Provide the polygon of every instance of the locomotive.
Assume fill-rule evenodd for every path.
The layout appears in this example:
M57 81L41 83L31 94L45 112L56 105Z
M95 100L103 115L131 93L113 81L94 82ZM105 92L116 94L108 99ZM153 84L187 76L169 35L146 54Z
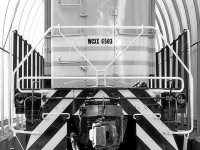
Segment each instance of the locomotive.
M32 76L25 76L21 77L17 80L15 92L15 112L18 114L25 114L26 120L26 131L20 131L13 129L13 132L27 134L27 150L51 150L49 149L60 150L68 149L71 150L89 150L97 149L101 150L130 149L144 150L149 149L157 150L161 149L165 150L186 149L188 135L193 130L193 122L191 119L191 125L189 130L180 127L178 119L180 113L186 113L186 108L191 110L190 114L192 117L193 81L189 66L190 61L189 48L189 31L184 31L186 34L187 62L183 62L182 60L155 27L155 0L52 0L50 1L44 1L45 5L45 27L44 40L45 44L44 49L45 52L43 66L44 71L40 75ZM183 79L183 75L176 76L172 73L161 73L174 65L161 51L161 59L158 55L156 43L158 37L162 39L166 42L167 49L166 53L176 59L186 71L187 77ZM15 74L20 67L32 55L33 47L24 58L14 71L13 77L15 80ZM170 64L163 64L168 61ZM22 86L23 83L29 86Z

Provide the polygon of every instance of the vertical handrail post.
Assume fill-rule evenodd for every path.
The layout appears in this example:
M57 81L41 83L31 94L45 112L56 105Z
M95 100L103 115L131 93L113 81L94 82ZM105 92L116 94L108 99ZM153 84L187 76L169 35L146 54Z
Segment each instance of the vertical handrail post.
M164 54L165 48L161 50L161 76L164 77L165 77L165 52ZM162 82L161 87L161 88L165 88L165 81L163 78L161 84Z
M166 48L166 76L169 77L170 77L170 69L171 71L170 64L170 51L168 45ZM167 88L170 88L170 82L167 81Z
M176 57L173 53L172 67L172 76L177 76L176 73ZM177 45L176 46L176 41L173 41L173 46L172 46L175 53L176 53L176 49ZM174 87L172 88L176 88L176 81L174 81Z
M1 134L4 135L4 87L5 89L4 84L4 51L0 50L0 96L1 110Z
M27 70L28 62L26 59L24 62L24 71L23 69L24 73L23 73L26 78L28 75L27 71L28 69ZM26 56L27 52L27 42L25 39L24 44L24 53L23 58ZM25 89L28 88L27 83L28 85L28 80L26 79L24 79L24 85L23 85Z
M181 60L182 58L182 48L183 50L182 41L182 36L179 36L178 39L178 55L180 58ZM181 77L182 75L182 69L183 69L180 62L178 62L178 77ZM180 82L178 82L178 89L181 85Z
M159 54L160 53L156 52L156 77L159 77ZM156 88L159 88L159 79L157 79L156 82Z
M184 63L186 66L187 68L188 66L188 52L187 37L187 33L186 30L183 36L184 36L184 40L183 38L184 42L183 40L184 46ZM183 76L185 83L184 81L185 85L186 86L184 86L186 91L188 92L188 75L185 69L184 72L184 78ZM188 96L187 94L187 98L188 100Z
M200 106L199 108L200 104L200 102L198 99L197 104L197 135L200 136ZM197 76L200 77L200 59L197 59ZM198 42L197 47L197 58L200 58L199 55L200 57L200 45ZM197 83L197 90L199 91L200 87L200 80L198 80ZM197 93L197 97L199 97L200 96L200 92L198 92Z

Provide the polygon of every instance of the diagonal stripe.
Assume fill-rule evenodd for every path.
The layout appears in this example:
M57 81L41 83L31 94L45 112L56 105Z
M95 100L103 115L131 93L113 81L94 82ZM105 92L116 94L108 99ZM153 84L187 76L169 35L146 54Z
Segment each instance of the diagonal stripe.
M172 131L159 119L158 118L148 107L144 107L147 105L145 105L138 99L130 100L130 99L128 100L141 114L144 113L150 113L153 115L143 115L158 131L175 149L178 149L174 139L173 135L171 135L163 134L163 131L168 132ZM135 96L134 94L127 90L119 90L119 92L123 95L127 97L130 97Z
M107 93L106 93L102 90L100 90L94 97L100 98L101 97L102 99L103 95L105 97L109 97ZM79 115L79 110L74 114L75 115ZM126 115L128 114L123 110L123 114ZM120 106L119 103L118 106Z
M33 145L35 141L39 139L39 138L47 129L60 115L48 115L45 117L49 119L47 119L42 121L41 122L34 130L35 132L39 132L42 134L38 135L31 135L28 143L27 148L28 149ZM64 100L60 100L62 101L55 106L57 107L54 107L50 113L62 113L66 108L73 100L74 99L62 99ZM81 91L80 91L76 93L77 95L74 95L74 93L72 89L69 94L68 93L67 97L71 97L75 96L76 97Z
M47 96L45 97L55 97L53 95L58 91L56 90L49 90L47 94L43 94ZM46 102L42 101L41 105L44 105L48 100Z
M151 95L149 95L147 91L144 89L132 89L130 90L132 94L133 93L132 97L134 95L136 97L151 97ZM143 99L143 103L147 104L158 105L160 105L153 99Z
M104 91L100 90L101 91L97 91L99 92L95 94L97 95L92 96L95 97L100 98L104 97L108 97L108 96ZM77 110L75 114L74 112L74 115L79 115L79 110ZM97 101L98 101L98 100L97 99Z
M145 90L150 97L156 97L157 93L156 95L155 90ZM161 101L156 103L160 104L158 105L161 105Z
M137 141L137 147L140 148L139 150L153 150L149 148L139 137L136 136L137 138L136 141ZM137 150L136 148L134 150ZM154 149L153 149L154 150Z
M43 111L47 113L51 112L54 107L63 100L61 99L50 99L52 100L48 100L43 106ZM64 97L72 90L58 90L50 97Z
M54 149L55 150L67 150L71 148L71 146L70 140L68 135L66 135ZM68 148L69 146L70 148ZM68 127L68 124L67 125ZM68 132L68 129L67 130Z
M146 97L150 97L149 98L153 96L154 98L155 96L152 90L138 89L131 89L130 91L135 97L139 98L139 100L147 106L151 111L155 113L159 113L163 112L163 110L161 104L155 101L157 100L154 99L146 99Z
M123 109L122 111L123 115L128 115Z
M143 142L147 146L152 150L162 150L158 144L156 143L155 142L138 124L136 124L136 134Z
M42 149L43 150L53 150L67 134L67 123L65 123L62 127L54 136Z
M65 110L64 112L67 113L74 114L79 110L80 106L84 103L86 99L85 98L83 99L76 99L76 97ZM97 94L99 90L89 89L85 89L87 90L83 90L77 97L90 97L88 96L94 97L95 94L96 96L96 92Z
M100 90L94 97L99 97L97 98L101 97L100 98L104 97L108 97L108 96L104 91Z
M107 93L104 92L106 91L101 90L93 97L95 97L99 98L104 96L105 97L109 97ZM79 113L79 109L78 111L73 115L78 115ZM126 115L127 115L126 111L123 110L123 114ZM118 105L119 107L119 104Z
M35 147L37 147L37 149L42 149L49 141L59 130L65 123L63 120L61 115L59 115L50 125L42 135L38 138L37 139L34 143L30 148L35 150ZM74 114L80 107L84 102L85 100L85 98L81 99L76 99L76 97L86 97L91 96L96 94L99 90L90 89L87 89L83 90L71 90L73 91L73 95L74 98L70 104L64 109L63 113L67 113ZM57 107L57 105L53 106L56 107ZM48 102L52 102L52 103L54 102L50 101ZM72 96L68 96L71 97L73 97Z
M161 146L161 148L165 149L166 147L166 143L169 148L170 149L174 149L172 145L164 138L163 137L157 130L146 118L142 117L140 117L140 121L138 123L145 131L157 144ZM122 99L124 100L119 100L118 103L122 106L124 110L128 115L132 115L134 114L141 113L126 99ZM113 96L109 93L113 93L116 97L126 97L120 93L117 89L109 89L109 92L108 90L104 90L109 96ZM138 144L136 145L140 146L141 144L144 145L145 145L139 138ZM136 96L132 96L130 97L134 97ZM165 144L165 145L163 144L164 142ZM126 91L128 90L123 90Z
M138 112L135 108L136 107L133 107L131 103L127 100L125 100L119 99L118 101L119 102L117 103L121 105L123 109L126 113L127 114L131 115L135 113L139 113ZM114 94L114 96L118 97L125 97L116 89L110 89L108 90L104 89L103 91L108 95L111 97L113 97L113 96L112 94L111 96L111 93Z

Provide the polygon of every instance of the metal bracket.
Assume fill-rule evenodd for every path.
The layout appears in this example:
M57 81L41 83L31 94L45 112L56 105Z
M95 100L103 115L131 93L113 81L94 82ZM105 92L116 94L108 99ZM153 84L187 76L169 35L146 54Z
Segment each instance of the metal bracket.
M32 95L31 104L32 102L31 109L31 123L34 124L34 102L36 99L36 97L34 97L34 89L35 85L34 87L35 83L40 83L37 81L33 81L32 84Z
M61 60L61 56L58 56L57 60L58 62L56 63L61 64L70 64L81 63L83 60L82 56L80 61L63 61Z
M137 119L136 116L140 116L149 115L155 115L160 119L161 118L161 114L159 113L137 113L139 114L134 114L133 117L133 119Z
M72 37L81 36L83 33L83 28L82 30L81 28L80 33L75 34L77 33L72 34L64 35L66 37ZM58 38L63 36L60 35L51 35L49 36L45 36L48 38L58 37Z
M149 30L149 36L151 36L153 38L155 35L155 31L153 30Z
M83 61L83 57L81 57L80 61L63 61L61 60L61 56L58 56L57 60L58 62L56 63L61 64L74 64L86 62L87 61ZM89 66L80 65L81 70L86 71L87 71L88 67Z
M82 56L80 61L63 61L61 60L61 56L58 56L57 60L58 62L56 63L61 64L75 64L85 62L87 61L83 61L83 57ZM87 71L88 67L89 66L80 65L80 69L84 71Z
M79 0L81 1L77 4L64 4L60 1L62 0L57 0L57 4L61 6L80 6L81 5L83 0Z
M120 29L117 29L117 31L118 35L125 36L137 36L138 34L125 33L120 31ZM143 34L140 36L153 36L153 33L151 32L148 33L150 34Z
M44 113L43 112L42 117L45 121L45 118L47 120L49 118L44 115L67 115L67 118L65 119L70 119L70 114L68 113Z
M96 86L99 85L99 78L100 74L98 74L102 72L103 74L102 73L103 77L104 83L105 88L107 86L106 83L106 71L104 70L97 70L96 73L96 79L97 77L96 82Z
M87 17L88 16L87 12L84 12L79 14L81 15L79 16L83 17Z
M81 32L72 34L64 35L66 37L74 37L83 35L83 33L84 29L80 29L80 31ZM51 36L47 36L47 38L56 37L64 37L61 35L49 35Z

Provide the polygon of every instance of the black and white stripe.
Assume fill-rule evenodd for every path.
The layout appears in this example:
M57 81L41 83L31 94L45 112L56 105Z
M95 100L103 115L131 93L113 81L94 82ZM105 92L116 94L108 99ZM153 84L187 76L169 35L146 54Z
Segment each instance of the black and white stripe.
M144 146L148 149L169 149L171 150L178 149L175 141L173 135L167 135L162 133L170 130L154 113L154 109L152 109L151 105L160 107L162 106L153 99L126 99L126 97L140 97L138 98L155 96L147 90L139 89L128 89L130 90L123 89L119 89L111 88L107 89L103 88L104 89L91 89L69 90L58 90L50 91L48 97L74 97L74 99L51 99L44 103L43 104L44 111L50 113L63 113L78 114L77 112L80 106L84 103L85 99L76 99L76 97L90 97L88 96L97 97L112 97L114 93L114 95L118 97L123 97L118 102L119 105L121 105L125 113L124 115L129 114L127 115L150 113L153 115L144 115L139 117L140 119L136 121L136 128L137 144L140 144ZM42 120L34 130L34 131L42 133L39 135L31 135L27 146L27 150L36 149L41 149L45 150L54 149L62 149L64 145L66 149L67 133L67 125L66 121L63 121L61 115L47 115L47 119Z
M60 143L54 139L58 136L58 134L62 132L63 133L67 133L67 128L64 127L66 123L62 120L62 116L60 115L50 115L50 114L45 117L49 119L45 119L39 123L37 127L33 130L40 133L40 135L31 135L26 149L43 149L47 144L47 148L49 142L56 141L56 143L51 143L51 148L53 149ZM76 97L86 97L90 96L90 92L95 94L99 91L89 90L58 90L51 96L54 97L74 97L74 99L52 99L47 101L43 106L44 108L48 108L49 112L47 113L68 113L73 114L77 112L80 106L84 103L85 99L76 99ZM62 133L63 136L60 137L66 137Z
M119 104L123 107L124 111L128 114L137 114L150 113L155 115L145 115L141 116L137 124L138 129L142 128L152 139L162 149L166 149L166 147L171 150L178 149L174 138L173 135L162 134L164 133L162 132L170 131L170 129L153 113L156 113L151 110L152 109L150 104L155 105L160 105L153 99L145 99L141 100L137 99L127 99L123 100L119 100ZM116 96L123 97L151 97L146 90L140 89L121 90L113 89L114 90L110 90L109 89L110 93L115 93ZM137 135L137 136L138 138L143 136ZM146 145L149 146L147 141ZM142 139L140 140L144 140L145 143L145 139ZM105 92L107 92L106 89Z

